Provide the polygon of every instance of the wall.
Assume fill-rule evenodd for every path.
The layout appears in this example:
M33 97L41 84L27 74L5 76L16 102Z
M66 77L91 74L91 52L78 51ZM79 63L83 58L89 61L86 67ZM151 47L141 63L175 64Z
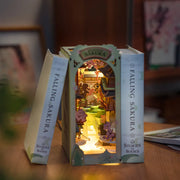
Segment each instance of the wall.
M56 43L56 51L58 51L61 46L70 46L80 44L86 44L90 45L95 44L113 44L117 47L126 47L127 41L127 25L126 12L127 4L126 0L82 0L78 0L74 1L70 0L54 0L55 25Z
M0 27L19 27L34 26L38 25L42 26L45 37L46 47L53 51L54 46L53 23L53 1L51 0L2 0L0 2Z

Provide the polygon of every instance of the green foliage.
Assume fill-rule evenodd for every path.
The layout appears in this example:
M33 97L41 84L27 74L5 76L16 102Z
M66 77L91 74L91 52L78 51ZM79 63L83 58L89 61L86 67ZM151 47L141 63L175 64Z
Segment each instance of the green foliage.
M9 81L1 81L0 84L0 131L2 135L9 139L13 138L15 135L15 133L13 129L10 125L10 118L14 115L20 112L25 108L28 103L27 98L22 94L18 92L15 92L8 82Z

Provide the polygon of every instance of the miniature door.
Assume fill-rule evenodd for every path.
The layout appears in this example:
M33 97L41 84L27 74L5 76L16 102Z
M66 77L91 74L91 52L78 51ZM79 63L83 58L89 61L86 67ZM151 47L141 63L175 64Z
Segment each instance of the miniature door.
M116 48L112 45L104 45L100 46L76 46L71 54L69 62L69 70L67 76L68 83L65 97L68 97L66 103L69 102L68 111L64 110L70 114L64 113L65 129L66 139L69 138L68 152L70 161L73 165L94 164L115 163L120 162L120 56Z

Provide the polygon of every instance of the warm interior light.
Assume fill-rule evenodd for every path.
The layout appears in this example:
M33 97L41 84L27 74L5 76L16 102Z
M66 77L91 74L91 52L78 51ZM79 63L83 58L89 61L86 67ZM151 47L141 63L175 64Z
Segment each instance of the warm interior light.
M84 77L97 77L97 73L96 75L95 71L84 71ZM104 77L103 73L99 71L98 72L98 77Z
M100 165L107 166L118 166L122 164L120 163L105 163L107 164L102 164Z
M99 139L98 131L97 126L97 122L98 124L97 120L92 114L88 113L87 120L84 124L83 126L82 139L83 139L87 142L79 147L83 150L84 154L94 154L103 153L105 150L106 149L101 146L97 146L96 144L98 143Z
M98 131L98 125L100 122L100 118L95 117L92 113L87 113L88 115L86 119L87 119L83 126L81 138L79 139L79 143L77 139L77 144L79 144L79 147L83 150L84 154L99 154L104 153L106 149L111 153L115 153L116 151L116 146L114 145L105 145L104 147L102 142L100 142L100 139ZM81 143L84 141L86 143Z

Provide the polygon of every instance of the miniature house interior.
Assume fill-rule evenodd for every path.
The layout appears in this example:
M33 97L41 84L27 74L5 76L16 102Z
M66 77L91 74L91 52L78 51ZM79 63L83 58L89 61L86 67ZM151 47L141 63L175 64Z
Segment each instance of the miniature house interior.
M108 152L112 153L116 152L116 143L115 139L116 135L115 128L115 78L114 73L111 67L106 63L98 59L93 59L86 62L79 68L76 75L76 83L77 87L76 94L76 142L82 150L83 150L84 154L93 154L104 153L105 150L108 150Z

